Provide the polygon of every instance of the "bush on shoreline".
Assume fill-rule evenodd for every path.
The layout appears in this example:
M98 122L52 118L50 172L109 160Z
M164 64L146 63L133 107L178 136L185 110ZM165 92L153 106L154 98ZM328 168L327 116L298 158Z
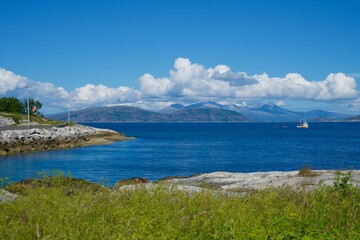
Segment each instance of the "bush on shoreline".
M360 239L360 189L346 185L346 191L341 187L326 187L308 192L295 192L290 189L270 189L251 192L245 195L232 194L228 195L207 191L192 193L171 189L163 185L151 190L140 187L128 191L106 190L100 186L96 189L87 184L69 177L58 176L52 177L46 176L42 179L34 180L34 184L25 188L27 192L11 203L0 203L0 239L146 239L305 239ZM10 190L13 186L9 185L6 189Z

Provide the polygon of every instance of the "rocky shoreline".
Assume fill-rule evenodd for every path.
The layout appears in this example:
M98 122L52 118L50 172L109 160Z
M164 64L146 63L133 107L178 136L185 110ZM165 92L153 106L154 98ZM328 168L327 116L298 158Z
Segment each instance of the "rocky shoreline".
M331 170L313 170L305 174L301 174L301 171L278 171L264 172L244 173L222 172L215 172L203 174L199 174L187 177L168 177L155 182L152 182L146 179L133 178L119 181L114 187L114 189L123 190L133 189L137 187L145 187L150 189L155 187L159 184L163 184L171 186L179 190L194 192L205 190L214 190L224 192L235 192L239 193L257 190L276 188L289 188L295 191L305 191L317 189L324 186L334 186L335 182L341 183L342 179L348 178L347 184L352 185L356 187L360 187L360 170L343 171Z
M22 153L51 150L56 149L72 148L75 147L93 145L108 144L114 141L131 139L115 131L106 129L102 129L79 125L74 125L76 126L56 127L48 129L40 129L36 128L28 130L10 130L0 131L0 156L4 156Z
M290 189L293 191L310 191L318 189L321 187L335 187L336 184L340 184L340 188L344 188L351 185L360 189L360 170L343 171L331 170L314 170L303 176L300 171L282 171L262 172L246 173L216 172L196 175L188 177L169 177L153 182L147 179L137 177L118 181L110 190L115 191L130 191L138 189L145 189L150 190L165 187L171 191L176 190L185 191L191 193L206 191L213 191L222 194L246 194L252 191L268 189ZM13 201L18 197L17 192L12 191L12 189L24 188L25 184L34 187L38 187L43 184L50 188L51 177L46 180L34 179L27 179L11 184L4 189L0 189L0 202L9 202ZM91 189L95 192L107 187L81 179L64 177L66 183L76 186L80 184L82 188Z
M310 190L318 188L322 186L333 186L335 181L341 181L342 178L349 177L348 183L356 187L360 187L360 171L358 170L345 171L327 170L312 170L305 174L301 174L301 171L277 171L265 172L243 173L221 172L216 172L191 176L183 178L177 177L165 179L165 182L183 186L188 186L206 188L235 192L245 192L249 190L258 190L270 188L290 188L294 190Z

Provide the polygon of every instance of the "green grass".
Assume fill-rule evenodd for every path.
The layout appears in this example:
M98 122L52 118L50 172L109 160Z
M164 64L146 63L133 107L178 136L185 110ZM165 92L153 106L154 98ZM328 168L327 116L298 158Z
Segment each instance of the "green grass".
M40 116L32 116L30 117L31 122L38 122L40 124L48 124L52 125L63 124L66 122L61 121L57 121L50 119L45 118Z
M40 124L44 124L55 125L65 124L65 122L63 121L58 121L50 119L40 116L30 116L30 122L36 122ZM0 116L4 117L8 117L14 120L15 121L15 125L17 125L23 122L26 122L27 120L27 116L26 114L16 113L8 113L0 112Z
M81 180L63 176L44 176L44 178L7 185L6 189L22 194L14 203L0 203L0 239L360 239L360 190L348 185L337 187L329 187L310 192L294 192L289 189L272 189L250 192L246 195L233 195L216 194L212 191L206 191L198 193L189 193L170 189L161 185L151 191L141 187L131 191L116 191Z

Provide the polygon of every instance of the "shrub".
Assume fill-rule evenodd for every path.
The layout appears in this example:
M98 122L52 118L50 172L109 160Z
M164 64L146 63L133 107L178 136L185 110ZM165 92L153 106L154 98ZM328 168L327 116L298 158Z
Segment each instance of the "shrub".
M352 186L350 183L351 178L352 174L351 171L349 171L344 173L340 172L337 172L336 174L337 176L334 182L334 184L333 189L338 192L342 192L341 193L346 195L349 191Z
M17 124L19 124L22 118L18 116L12 116L13 121Z
M318 176L319 174L313 171L313 169L309 166L305 166L303 167L299 170L299 174L298 175L305 177L311 177Z

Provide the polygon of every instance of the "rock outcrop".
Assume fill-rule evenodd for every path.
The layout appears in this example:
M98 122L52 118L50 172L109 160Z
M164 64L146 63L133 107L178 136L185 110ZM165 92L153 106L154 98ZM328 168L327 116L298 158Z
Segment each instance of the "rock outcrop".
M15 124L15 121L13 119L1 116L0 117L0 126L6 126Z
M250 191L274 188L289 188L295 191L305 191L318 189L319 187L326 186L334 187L335 183L342 185L352 185L356 187L360 187L360 170L345 171L327 170L311 170L304 174L298 171L286 171L282 172L278 171L266 172L242 173L222 172L216 172L204 174L199 174L188 177L168 177L152 182L146 179L136 178L121 180L112 188L115 190L134 190L139 188L151 190L160 187L172 190L178 190L190 192L197 192L207 190L228 194L237 193L246 193Z
M251 190L256 190L270 188L291 188L295 190L309 190L317 188L321 186L333 186L336 181L350 174L349 183L360 188L360 171L344 171L340 172L332 170L318 170L316 171L312 171L312 174L308 176L299 175L299 171L279 172L265 172L243 173L216 172L205 174L201 174L185 178L176 178L165 180L165 182L179 185L201 187L209 189L239 192L245 192Z
M11 202L15 200L16 200L17 196L18 195L9 192L3 189L0 189L0 202L2 202L6 203Z
M119 140L123 140L130 139L115 131L106 129L101 129L78 125L75 126L55 127L48 129L13 130L0 131L0 156L22 153L48 150L55 149L70 148L80 146L106 144Z

